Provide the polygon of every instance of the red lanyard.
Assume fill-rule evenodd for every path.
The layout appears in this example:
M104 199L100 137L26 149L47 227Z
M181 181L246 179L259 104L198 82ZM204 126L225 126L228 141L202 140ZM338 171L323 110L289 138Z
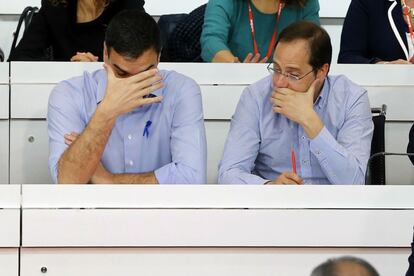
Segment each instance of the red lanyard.
M268 49L266 56L268 60L270 58L274 48L276 40L278 25L280 20L281 12L283 8L283 1L281 0L279 2L277 17L275 26L274 30ZM254 53L255 55L259 53L258 47L255 35L255 31L253 14L250 1L248 3L249 20L251 31L253 41Z
M403 12L404 17L408 27L411 39L411 42L413 45L414 48L414 34L413 27L411 22L409 8L406 4L406 2L405 0L401 0ZM409 56L408 61L410 61L410 57Z

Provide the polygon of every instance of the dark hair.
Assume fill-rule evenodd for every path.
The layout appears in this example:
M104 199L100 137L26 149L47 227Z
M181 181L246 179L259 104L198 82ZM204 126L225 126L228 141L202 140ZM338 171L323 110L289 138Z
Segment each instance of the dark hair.
M122 56L131 59L135 59L142 55L146 50L153 49L159 54L161 50L160 32L157 24L153 18L148 14L142 11L135 9L130 10L124 10L117 14L110 22L106 31L105 42L108 53L113 49Z
M330 38L328 33L321 27L311 22L307 21L298 21L293 23L287 27L281 32L276 45L280 42L291 42L297 40L303 39L307 41L310 49L310 57L309 64L316 70L321 68L325 64L331 64L332 56L332 46Z
M52 5L56 6L60 5L67 6L68 2L68 0L49 0L49 1ZM101 7L106 7L108 5L110 0L96 0L95 3L96 6Z
M338 258L330 259L325 262L321 264L312 271L311 276L340 276L337 270L337 268L338 264L343 263L351 263L359 265L366 269L366 272L367 270L369 276L379 276L379 274L371 264L366 261L362 259L350 256L345 256Z
M309 0L285 0L284 3L288 6L297 6L303 8L305 6L308 1Z

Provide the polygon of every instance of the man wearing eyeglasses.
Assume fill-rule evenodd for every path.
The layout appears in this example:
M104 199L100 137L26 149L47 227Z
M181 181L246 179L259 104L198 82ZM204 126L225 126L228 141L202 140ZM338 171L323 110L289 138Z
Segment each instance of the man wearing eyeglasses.
M370 107L367 92L344 76L328 76L332 54L332 48L329 36L325 30L313 23L303 21L292 24L282 31L276 45L273 61L268 67L271 75L246 88L241 97L231 123L231 127L219 167L219 182L226 184L363 184L367 161L369 157L373 128Z

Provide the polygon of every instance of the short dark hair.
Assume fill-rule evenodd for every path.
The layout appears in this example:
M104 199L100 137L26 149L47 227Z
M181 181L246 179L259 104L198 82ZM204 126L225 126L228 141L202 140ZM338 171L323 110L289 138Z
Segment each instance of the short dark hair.
M310 49L310 58L309 63L315 70L321 68L325 64L331 64L332 56L332 46L331 41L329 35L326 30L319 26L314 23L307 21L298 21L293 23L287 27L281 32L276 44L276 47L279 42L291 42L297 40L303 39L307 41Z
M286 5L291 6L296 6L302 8L307 4L308 0L285 0Z
M339 275L337 270L338 264L343 263L351 263L359 265L365 268L368 273L369 276L379 276L379 274L376 270L371 264L364 260L363 259L350 256L344 256L342 257L330 259L321 264L312 271L311 276L341 276Z
M149 14L137 9L133 9L131 10L126 10L122 11L113 17L108 26L105 36L105 42L108 53L113 49L122 56L131 59L135 59L142 55L146 50L153 49L158 53L161 53L160 31L156 22Z

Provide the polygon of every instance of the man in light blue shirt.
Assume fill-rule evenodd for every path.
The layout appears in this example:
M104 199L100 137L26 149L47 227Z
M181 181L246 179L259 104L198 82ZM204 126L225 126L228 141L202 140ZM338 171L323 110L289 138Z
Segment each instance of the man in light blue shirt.
M275 51L273 62L268 68L272 75L261 80L245 89L242 95L232 120L222 159L219 166L219 183L227 184L363 184L373 131L373 126L369 101L366 91L343 76L328 76L332 53L332 48L329 36L325 30L315 24L303 21L292 24L281 33Z
M54 181L60 183L104 183L181 184L206 183L206 141L200 88L194 81L173 71L160 71L156 70L159 60L160 48L160 38L157 24L150 15L138 11L130 10L119 13L109 24L106 34L104 52L105 70L100 70L67 80L57 85L52 92L49 100L48 117L49 144L50 148L49 165Z

